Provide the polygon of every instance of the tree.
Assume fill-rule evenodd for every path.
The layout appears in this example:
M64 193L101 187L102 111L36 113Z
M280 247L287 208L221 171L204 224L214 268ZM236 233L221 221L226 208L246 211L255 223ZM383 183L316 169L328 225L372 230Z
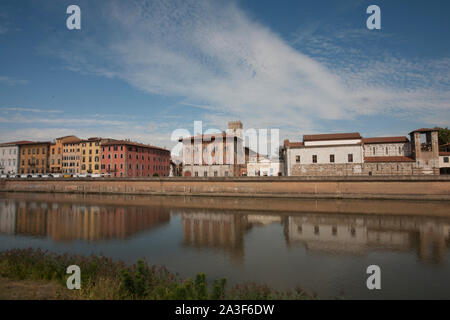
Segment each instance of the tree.
M443 128L439 127L435 127L435 129L439 130L438 135L439 145L443 145L449 143L450 143L450 129L447 128L449 127Z

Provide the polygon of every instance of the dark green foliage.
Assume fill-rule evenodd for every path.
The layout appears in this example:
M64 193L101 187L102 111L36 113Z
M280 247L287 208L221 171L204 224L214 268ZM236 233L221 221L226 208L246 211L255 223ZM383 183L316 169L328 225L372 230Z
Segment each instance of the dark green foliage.
M436 127L434 128L439 130L438 134L439 144L439 145L443 145L449 143L450 143L450 129L446 128Z
M25 249L15 249L7 251L0 252L0 276L20 280L49 280L56 281L65 287L68 276L65 271L69 265L78 265L81 270L81 289L79 293L81 299L173 299L184 300L255 299L259 300L268 299L303 299L313 297L308 295L302 290L298 289L294 292L280 293L264 285L248 284L236 286L227 292L226 288L227 282L225 278L215 281L209 286L204 273L200 273L193 279L182 280L176 275L170 272L164 267L148 265L144 260L138 260L137 264L129 266L122 262L116 262L109 258L96 256L60 255L41 250Z

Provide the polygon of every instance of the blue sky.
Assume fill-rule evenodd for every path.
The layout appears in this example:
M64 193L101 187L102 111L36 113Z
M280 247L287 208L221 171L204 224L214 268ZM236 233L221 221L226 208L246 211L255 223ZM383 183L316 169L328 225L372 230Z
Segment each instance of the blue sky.
M208 1L196 0L174 1L80 1L18 1L2 0L0 4L0 142L21 139L46 140L70 134L82 137L99 136L131 139L170 148L175 144L170 141L172 130L184 128L192 132L194 119L203 121L203 128L226 129L226 121L240 119L246 128L280 128L280 139L301 140L302 134L358 131L364 136L406 135L412 130L420 127L445 126L450 125L450 1L410 1L358 0L272 1L264 0ZM376 3L381 9L381 30L367 30L366 25L366 7ZM66 7L76 3L81 9L81 30L66 29Z

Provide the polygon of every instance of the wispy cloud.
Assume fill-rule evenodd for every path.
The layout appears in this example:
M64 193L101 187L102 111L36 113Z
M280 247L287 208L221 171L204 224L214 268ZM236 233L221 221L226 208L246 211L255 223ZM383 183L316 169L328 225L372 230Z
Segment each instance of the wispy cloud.
M284 128L298 128L303 131L316 129L320 120L333 120L356 119L361 116L382 115L408 120L420 118L424 123L433 123L437 120L450 122L450 60L424 61L413 61L387 54L374 61L367 59L359 48L346 49L345 42L360 37L364 31L349 30L335 35L336 42L323 37L307 38L308 34L299 36L294 43L288 43L265 26L251 19L234 3L196 0L156 1L141 1L113 2L106 8L108 35L102 39L86 38L70 48L74 51L59 51L60 57L64 59L72 71L119 78L148 93L176 97L188 104L206 109L203 119L222 124L229 118L242 119L248 126L261 127L269 124ZM313 27L308 36L316 34ZM349 58L339 60L336 55Z
M61 113L64 111L60 110L54 110L40 109L34 108L14 107L0 107L0 111L7 112L22 112L41 113Z
M28 80L24 80L16 79L6 76L0 76L0 84L3 84L11 86L20 85L24 85L29 83L29 81ZM1 26L0 28L0 34L1 32Z

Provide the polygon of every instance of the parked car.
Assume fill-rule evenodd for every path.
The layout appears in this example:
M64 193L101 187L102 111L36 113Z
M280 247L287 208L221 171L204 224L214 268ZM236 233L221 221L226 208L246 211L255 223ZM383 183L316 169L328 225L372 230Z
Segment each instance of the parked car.
M0 174L0 178L4 178L5 179L9 177L8 175L2 174L1 176Z
M92 174L91 177L94 178L99 178L103 176L100 174Z
M50 175L54 178L61 178L61 174L55 173Z
M43 174L39 177L44 178L50 178L50 175L48 174Z
M74 176L71 174L64 174L63 177L66 178L70 178Z

